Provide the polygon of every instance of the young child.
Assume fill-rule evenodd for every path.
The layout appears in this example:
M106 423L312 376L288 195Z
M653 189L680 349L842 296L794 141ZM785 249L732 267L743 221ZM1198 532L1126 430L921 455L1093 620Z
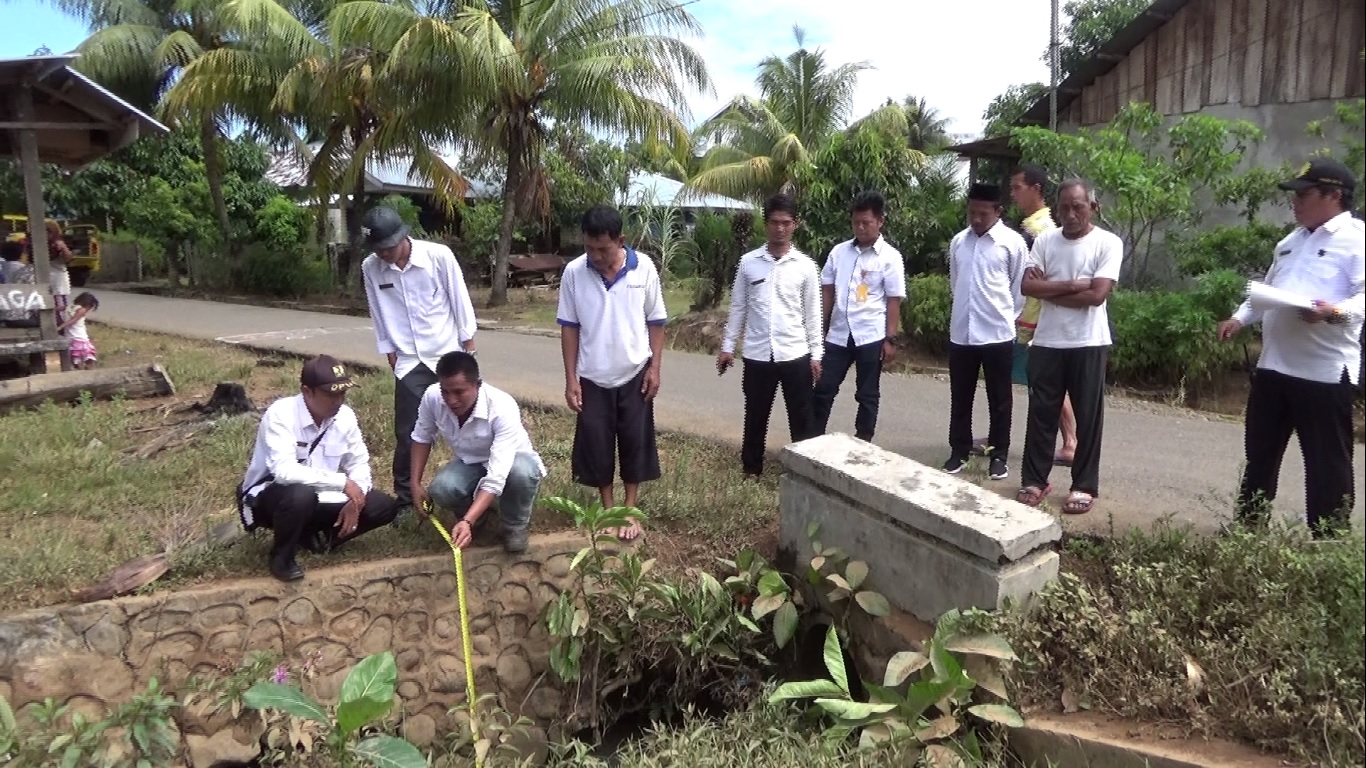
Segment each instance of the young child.
M74 308L69 317L59 325L58 330L65 333L70 341L69 347L72 363L75 368L92 369L97 362L97 351L90 339L86 328L85 317L99 307L99 300L91 292L84 292L75 297L71 305Z

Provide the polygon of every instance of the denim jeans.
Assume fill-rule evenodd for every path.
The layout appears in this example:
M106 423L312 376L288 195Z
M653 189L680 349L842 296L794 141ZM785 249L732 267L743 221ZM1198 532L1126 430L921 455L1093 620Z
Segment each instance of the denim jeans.
M542 477L539 466L531 453L517 453L501 494L495 503L504 530L525 530L529 524L535 499ZM458 517L463 517L471 504L480 482L486 474L486 467L481 464L466 464L454 458L439 470L429 486L428 495L437 507L455 512Z
M825 434L833 405L850 367L855 367L855 399L857 406L854 426L856 437L871 440L875 431L880 399L880 388L882 339L857 347L851 337L846 345L840 346L825 341L821 376L813 395L813 434Z

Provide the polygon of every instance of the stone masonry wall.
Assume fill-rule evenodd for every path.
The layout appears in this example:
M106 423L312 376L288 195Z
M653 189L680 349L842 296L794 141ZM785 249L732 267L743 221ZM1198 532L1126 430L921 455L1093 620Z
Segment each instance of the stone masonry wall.
M347 670L366 655L391 649L397 658L405 735L424 746L452 726L447 710L466 696L456 581L450 554L312 569L302 582L282 583L268 577L243 579L183 591L64 606L0 616L0 691L16 708L49 697L94 714L143 690L152 675L169 687L184 682L189 675L234 667L251 652L276 651L292 664L317 656L314 694L324 703L334 703ZM504 706L546 724L558 715L562 695L548 666L549 640L540 618L546 605L569 583L569 563L586 540L571 532L533 536L528 551L514 556L492 548L467 550L464 559L478 693L500 693ZM191 747L233 724L220 717L217 721L188 721L186 732ZM235 740L252 742L255 738L239 724Z

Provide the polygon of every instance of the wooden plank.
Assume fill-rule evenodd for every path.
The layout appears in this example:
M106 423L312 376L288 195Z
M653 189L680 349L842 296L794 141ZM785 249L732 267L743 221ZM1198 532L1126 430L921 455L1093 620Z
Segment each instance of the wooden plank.
M1366 95L1366 63L1362 58L1362 52L1366 45L1366 5L1360 2L1345 3L1349 12L1344 25L1339 25L1338 29L1349 29L1351 33L1340 35L1340 38L1351 38L1346 47L1348 64L1339 67L1348 73L1342 89L1333 93L1333 98L1359 98ZM1344 57L1340 55L1336 58L1340 64Z
M159 365L97 369L59 374L45 374L10 380L0 381L0 413L20 408L37 406L48 400L61 403L77 401L85 391L96 399L109 399L117 395L129 398L168 396L174 394L174 387L165 370ZM50 371L53 363L48 362Z
M1283 0L1249 0L1249 8L1242 101L1245 106L1256 106L1262 104L1262 87L1266 48L1264 38L1266 33L1271 4ZM1275 71L1273 62L1271 71Z
M16 131L19 141L19 157L23 179L28 221L36 224L30 228L30 239L36 284L50 289L50 267L46 228L38 223L46 221L42 190L41 173L37 134L31 130ZM11 97L14 116L21 122L32 120L34 114L33 91L30 83L22 83L18 88L13 89ZM54 310L39 311L41 337L45 340L59 339Z
M1144 54L1142 50L1143 43L1140 43L1116 68L1116 90L1114 103L1110 106L1116 111L1128 103L1133 87L1133 75L1136 67L1141 65Z
M1278 40L1279 62L1276 96L1276 103L1295 103L1305 101L1307 92L1307 73L1312 57L1317 54L1308 47L1312 37L1307 25L1309 21L1308 4L1302 1L1293 3L1281 3L1281 11L1284 24Z
M1156 91L1157 85L1156 81L1157 63L1159 47L1154 35L1150 35L1145 41L1146 49L1142 79L1143 89L1141 95L1141 100L1151 106L1156 104Z
M7 311L27 311L34 312L54 308L50 286L44 285L13 284L0 286L0 312Z
M1233 23L1233 14L1236 10L1237 0L1221 3L1205 1L1206 17L1210 26L1209 49L1209 65L1204 83L1203 102L1208 105L1219 105L1229 103L1231 74L1230 61L1230 40Z
M1334 71L1340 66L1337 60L1337 43L1335 31L1339 18L1347 14L1339 12L1337 0L1305 0L1303 13L1305 28L1302 38L1303 50L1310 58L1301 64L1302 76L1298 88L1301 99L1314 100L1331 98Z
M1227 5L1227 16L1229 23L1227 66L1227 90L1225 103L1233 105L1241 104L1244 92L1245 64L1245 50L1247 43L1249 0L1231 0Z
M1206 41L1211 26L1207 24L1202 8L1204 2L1188 4L1179 11L1173 23L1181 24L1185 36L1182 60L1182 114L1198 112L1203 104L1204 83L1208 70L1208 48Z
M1280 97L1280 84L1283 72L1283 65L1287 68L1293 67L1293 62L1287 62L1282 59L1283 51L1282 46L1286 36L1287 17L1295 12L1295 8L1287 8L1287 3L1282 0L1271 0L1268 5L1262 44L1262 69L1259 87L1259 104L1275 104Z
M1219 15L1212 0L1198 0L1196 7L1192 10L1192 14L1198 16L1201 20L1200 24L1202 49L1201 64L1198 79L1200 92L1199 99L1199 106L1210 105L1211 93L1211 79L1213 62L1214 42Z
M1156 31L1158 54L1155 73L1156 81L1156 94L1153 106L1160 114L1167 115L1173 114L1176 107L1176 79L1172 76L1175 70L1176 40L1176 30L1167 24Z

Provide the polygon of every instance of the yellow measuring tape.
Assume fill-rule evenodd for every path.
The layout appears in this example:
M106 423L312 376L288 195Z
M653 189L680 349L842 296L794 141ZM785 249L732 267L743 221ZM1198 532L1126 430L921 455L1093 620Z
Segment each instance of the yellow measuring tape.
M472 638L470 632L465 581L461 549L455 545L448 531L440 522L430 501L424 500L423 509L430 521L452 550L457 581L458 605L459 609L469 709L470 725L473 740L477 744L482 737L478 724L476 709L477 699L474 680ZM481 768L483 764L483 757L476 746L476 767Z

